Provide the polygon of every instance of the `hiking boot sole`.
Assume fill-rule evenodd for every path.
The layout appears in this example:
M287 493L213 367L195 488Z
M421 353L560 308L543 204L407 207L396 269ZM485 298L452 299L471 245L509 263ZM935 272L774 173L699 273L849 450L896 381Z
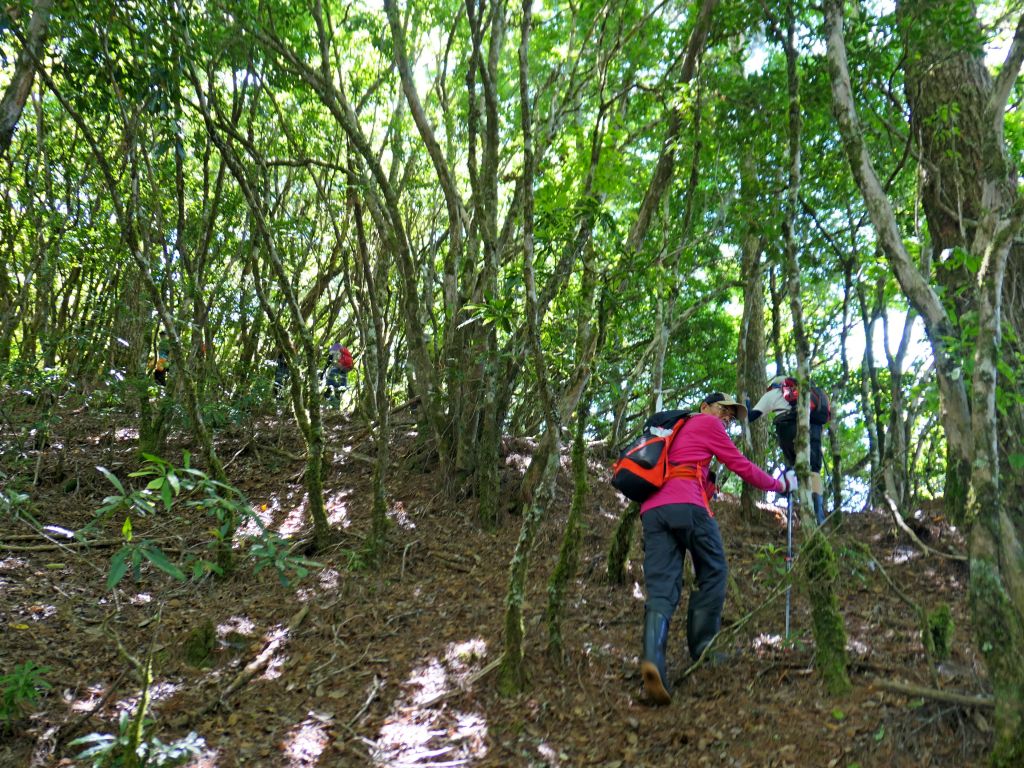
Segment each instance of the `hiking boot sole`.
M671 696L665 687L660 674L656 665L648 660L641 662L641 672L646 692L655 703L661 705L668 705L671 701Z

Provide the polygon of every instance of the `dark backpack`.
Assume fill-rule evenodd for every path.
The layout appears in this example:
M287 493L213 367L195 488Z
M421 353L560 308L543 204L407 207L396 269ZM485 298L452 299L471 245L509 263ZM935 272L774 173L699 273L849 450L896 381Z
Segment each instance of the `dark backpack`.
M810 409L809 420L811 424L823 425L831 421L831 402L829 397L823 389L811 383L810 388ZM772 384L770 388L779 388L783 390L786 401L793 405L797 403L799 392L795 379L787 378L784 381Z
M669 472L668 453L673 439L692 414L689 410L671 410L658 412L648 419L641 434L622 449L618 459L612 466L611 484L631 501L644 502L665 484Z
M810 398L810 408L809 421L814 424L823 425L827 423L831 420L831 405L830 398L824 390L815 385L811 385Z

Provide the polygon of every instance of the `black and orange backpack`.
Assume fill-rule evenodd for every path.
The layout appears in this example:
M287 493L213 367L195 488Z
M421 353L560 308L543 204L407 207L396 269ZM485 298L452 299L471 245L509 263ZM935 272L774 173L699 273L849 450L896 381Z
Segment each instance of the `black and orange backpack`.
M657 412L646 421L642 433L623 448L612 468L611 484L631 501L643 502L663 486L670 475L668 456L669 448L675 436L693 413L689 410L670 410Z

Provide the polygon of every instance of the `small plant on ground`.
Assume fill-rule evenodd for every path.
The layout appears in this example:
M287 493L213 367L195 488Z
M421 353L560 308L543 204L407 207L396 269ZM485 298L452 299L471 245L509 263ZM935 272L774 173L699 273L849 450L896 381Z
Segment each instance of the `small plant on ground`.
M92 733L72 741L68 746L86 746L84 750L76 756L76 760L85 761L94 768L149 768L155 766L165 767L180 765L200 755L205 747L205 740L193 732L166 745L154 733L155 723L148 715L153 679L153 656L141 661L125 653L139 675L142 686L142 695L134 713L123 712L120 716L117 733Z
M31 660L13 668L11 672L0 676L0 694L3 698L0 702L0 732L9 732L13 730L16 723L26 715L35 706L43 692L52 687L43 676L50 671L48 667L35 665Z
M120 531L125 543L112 559L107 584L112 589L130 570L138 581L142 562L146 561L176 579L183 580L189 570L195 579L209 574L224 575L232 569L235 534L240 524L250 521L259 531L248 548L256 572L268 567L273 568L285 586L308 575L310 569L322 564L292 553L290 545L273 531L268 530L240 491L229 484L218 482L190 464L190 455L186 450L180 469L160 457L145 454L146 464L128 476L134 478L148 478L145 488L130 491L113 473L102 467L98 468L118 492L107 497L89 525L78 534L81 538L100 523L119 512L125 515ZM191 558L180 564L173 563L153 541L134 538L132 517L153 517L161 506L166 513L188 509L200 510L216 522L210 531L210 557Z
M766 543L759 546L755 554L755 560L752 571L757 574L779 577L785 576L787 572L786 561L786 549L772 543Z
M23 519L35 524L35 520L29 511L30 503L30 494L22 493L12 488L7 489L0 489L0 517L8 517L12 520Z
M118 734L93 733L70 742L69 746L86 746L84 750L75 757L75 761L82 761L93 768L149 768L156 765L165 768L181 765L201 755L205 747L205 740L193 732L180 739L165 743L151 733L155 722L148 718L143 719L144 737L140 744L134 745L133 733L134 719L127 713L122 713L118 725Z

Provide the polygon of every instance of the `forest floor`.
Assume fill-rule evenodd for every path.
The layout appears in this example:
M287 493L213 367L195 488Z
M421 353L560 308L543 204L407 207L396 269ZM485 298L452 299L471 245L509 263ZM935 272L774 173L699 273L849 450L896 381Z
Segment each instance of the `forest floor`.
M608 585L605 556L623 503L607 482L607 461L595 459L577 576L570 587L563 624L566 659L559 665L547 657L546 584L557 558L573 489L565 459L556 505L545 517L531 558L526 613L529 690L509 699L497 695L494 662L500 657L508 569L522 519L512 514L492 533L476 525L474 501L444 502L437 474L415 468L414 441L398 426L388 487L391 518L389 554L378 567L367 567L359 554L370 527L371 477L367 433L336 415L328 420L330 455L324 490L338 544L314 557L323 565L297 584L285 587L270 568L256 574L245 564L234 578L178 582L144 563L137 581L129 574L112 592L104 585L116 545L80 547L61 533L85 527L113 487L95 468L103 465L124 480L137 467L134 430L126 417L65 413L55 425L49 448L34 450L28 422L11 416L0 435L0 483L31 495L28 509L50 532L45 540L17 513L0 509L0 675L29 660L43 667L51 687L0 739L0 766L88 765L68 741L92 733L117 733L119 716L138 707L141 683L126 655L154 660L151 710L154 732L165 744L194 731L205 741L204 753L189 766L236 766L589 766L868 767L980 766L991 741L990 710L891 691L882 685L899 681L980 696L990 690L974 647L966 603L965 564L920 553L879 513L849 514L829 532L839 560L838 600L847 625L852 693L830 697L815 669L807 596L793 590L791 642L784 642L784 599L764 603L777 584L786 546L785 508L766 504L761 521L742 522L735 499L726 495L715 504L732 572L724 626L753 615L728 643L736 653L726 665L700 668L678 683L672 704L659 709L646 704L638 671L643 604L642 545L634 541L626 586ZM230 476L270 525L286 536L305 535L301 445L292 429L269 419L217 432L217 447ZM134 537L152 537L172 557L205 549L211 521L176 507L170 513L133 519ZM948 602L955 622L951 657L933 670L923 651L917 616L883 576L883 569L902 593L928 609ZM963 538L936 517L921 523L935 549L964 552ZM502 493L510 498L528 458L521 443L508 447ZM677 678L687 663L681 607L670 635L670 677ZM210 654L200 667L190 664L184 646L211 626ZM124 515L107 522L101 539L117 542ZM173 433L165 457L177 464L186 445Z

